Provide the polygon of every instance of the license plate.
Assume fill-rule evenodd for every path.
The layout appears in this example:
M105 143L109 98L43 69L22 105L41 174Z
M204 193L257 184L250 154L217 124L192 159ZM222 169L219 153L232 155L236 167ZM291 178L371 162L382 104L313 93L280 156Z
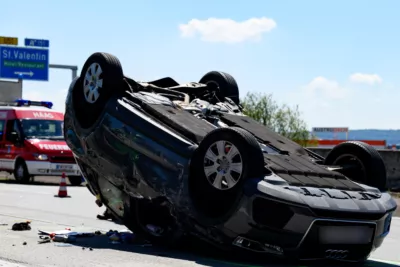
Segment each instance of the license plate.
M373 229L372 227L364 226L328 226L324 227L321 227L319 233L319 239L322 244L367 244L372 241Z
M56 165L56 170L72 170L73 168L73 166L71 165Z

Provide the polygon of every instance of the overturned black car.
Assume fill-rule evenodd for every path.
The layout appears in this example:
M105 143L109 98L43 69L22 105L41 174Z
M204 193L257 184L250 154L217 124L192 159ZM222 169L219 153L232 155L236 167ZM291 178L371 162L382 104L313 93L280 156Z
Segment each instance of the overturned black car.
M389 232L393 210L397 209L396 203L387 192L385 166L378 152L365 143L348 141L337 146L324 158L277 134L242 113L236 81L229 74L213 71L208 73L197 83L180 84L171 78L165 78L150 82L138 82L124 75L119 59L107 53L95 53L88 58L82 69L81 75L71 83L66 101L64 131L66 140L93 194L100 195L102 202L131 230L152 242L164 245L173 245L186 235L195 236L223 249L235 249L298 259L333 259L351 261L365 261L372 251L380 246Z

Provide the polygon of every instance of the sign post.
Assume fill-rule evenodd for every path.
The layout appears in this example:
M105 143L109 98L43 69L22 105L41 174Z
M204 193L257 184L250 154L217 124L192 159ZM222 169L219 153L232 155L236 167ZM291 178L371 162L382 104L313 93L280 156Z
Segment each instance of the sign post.
M0 78L13 79L31 80L42 81L48 81L49 77L49 49L41 49L21 47L4 46L0 46Z

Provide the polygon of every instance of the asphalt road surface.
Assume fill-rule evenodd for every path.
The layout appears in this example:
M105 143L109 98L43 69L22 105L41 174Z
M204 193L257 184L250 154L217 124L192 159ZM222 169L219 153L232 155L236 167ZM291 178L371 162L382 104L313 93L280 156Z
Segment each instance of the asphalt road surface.
M21 185L6 181L0 181L0 266L129 266L138 266L142 267L151 266L157 267L170 266L178 267L195 266L213 266L217 267L230 266L284 266L278 262L267 264L258 262L249 264L242 262L233 263L225 256L216 258L207 252L200 252L195 248L189 248L184 251L168 251L164 249L150 246L144 246L140 243L136 244L113 244L104 236L98 236L87 238L78 238L76 242L67 246L63 243L52 243L38 244L38 230L47 231L55 231L70 228L74 231L107 231L111 229L121 230L126 228L111 222L96 220L96 215L104 210L95 205L94 198L85 187L67 187L70 198L61 199L53 196L58 192L58 185ZM380 249L372 254L367 266L400 266L400 219L395 218L392 224L391 232ZM13 223L30 220L32 229L28 231L12 231L11 227ZM321 263L317 263L312 266L325 266ZM340 266L336 264L332 266Z
M61 180L61 176L36 176L34 179L33 184L38 185L57 185L59 184ZM14 176L4 172L0 172L0 181L6 181L13 182L15 181ZM70 185L68 178L66 179L67 185Z

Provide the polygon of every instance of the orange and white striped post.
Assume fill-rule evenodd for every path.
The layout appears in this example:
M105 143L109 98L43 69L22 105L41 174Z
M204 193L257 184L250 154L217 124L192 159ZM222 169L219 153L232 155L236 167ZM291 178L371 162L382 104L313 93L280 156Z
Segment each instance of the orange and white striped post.
M67 190L66 177L65 173L62 173L60 184L59 188L58 195L55 196L58 197L63 198L67 197L71 197L69 196L68 195Z

